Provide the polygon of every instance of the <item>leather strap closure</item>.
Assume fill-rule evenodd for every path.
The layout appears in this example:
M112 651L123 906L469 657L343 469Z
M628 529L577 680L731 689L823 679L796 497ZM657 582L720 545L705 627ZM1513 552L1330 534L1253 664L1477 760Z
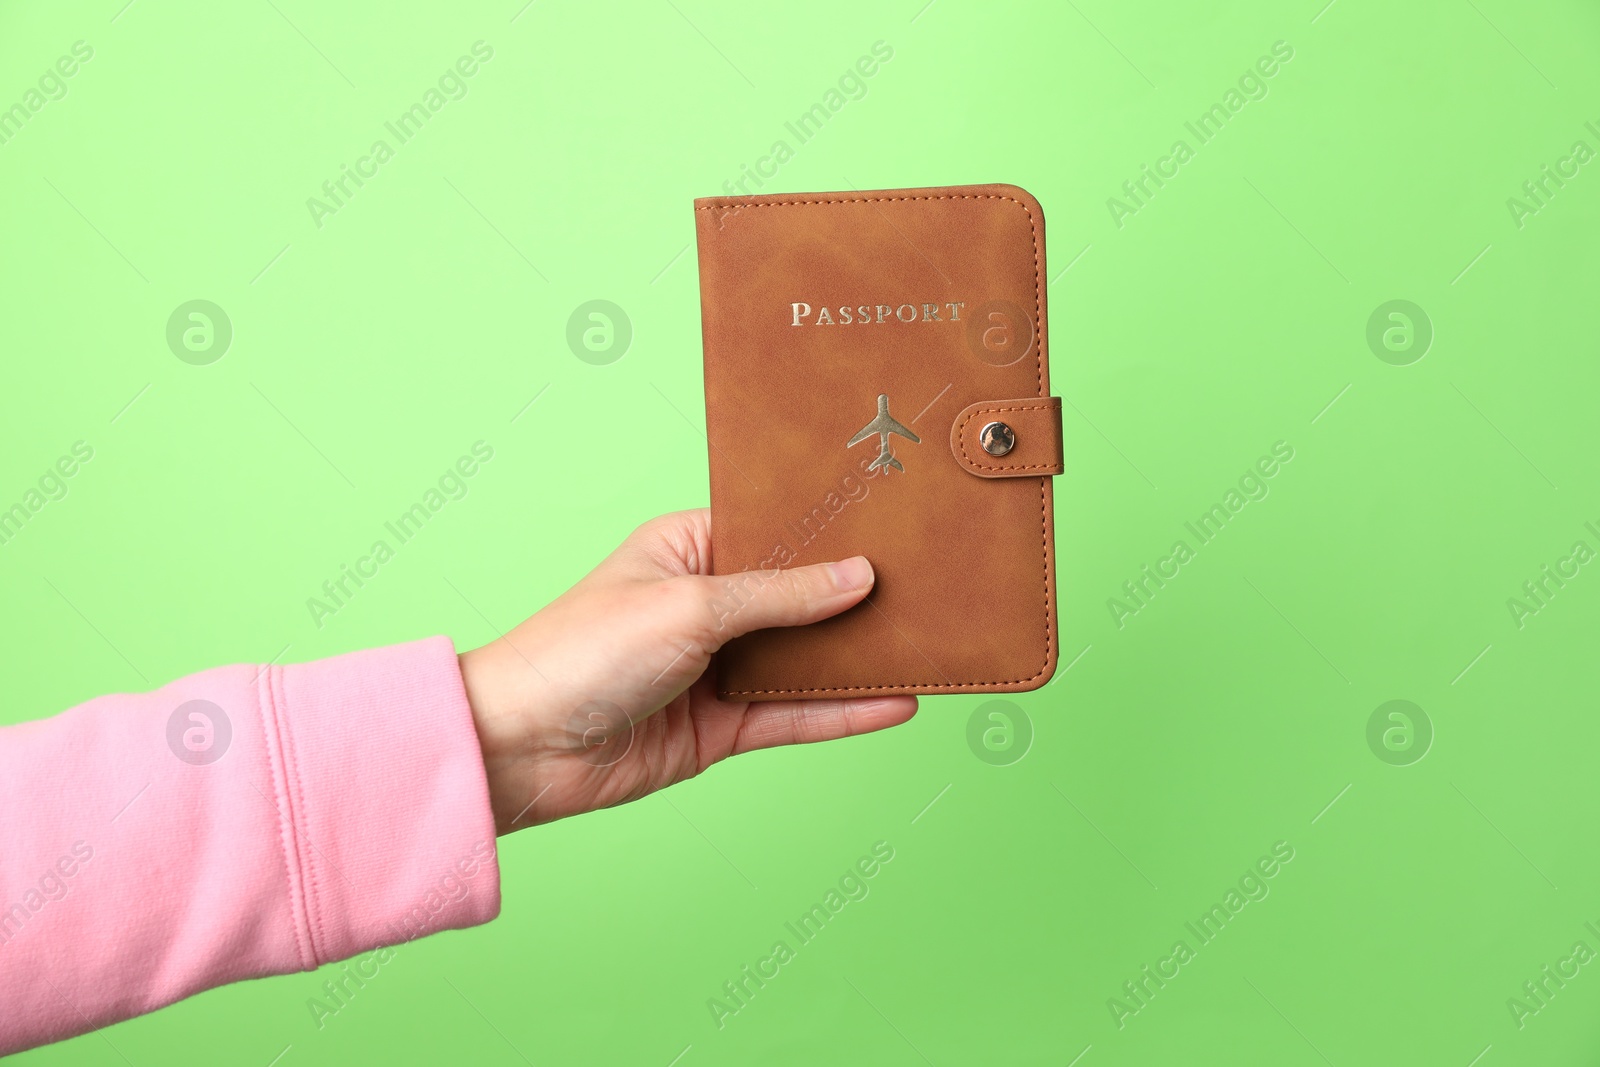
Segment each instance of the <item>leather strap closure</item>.
M1061 422L1061 400L1057 396L1010 400L983 401L966 406L955 418L950 435L951 450L959 464L972 475L987 478L1054 476L1063 472L1063 452Z

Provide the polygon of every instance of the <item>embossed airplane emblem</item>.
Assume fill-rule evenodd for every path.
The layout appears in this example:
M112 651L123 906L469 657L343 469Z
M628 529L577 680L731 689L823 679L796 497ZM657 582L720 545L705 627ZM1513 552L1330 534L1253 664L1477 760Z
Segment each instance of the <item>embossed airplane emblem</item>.
M880 442L880 453L867 468L868 472L881 468L887 470L890 466L904 472L904 467L892 453L889 443L889 434L899 434L914 443L920 443L920 438L908 428L892 418L888 409L889 401L887 395L881 393L877 399L877 415L848 441L847 447L851 447L876 434Z

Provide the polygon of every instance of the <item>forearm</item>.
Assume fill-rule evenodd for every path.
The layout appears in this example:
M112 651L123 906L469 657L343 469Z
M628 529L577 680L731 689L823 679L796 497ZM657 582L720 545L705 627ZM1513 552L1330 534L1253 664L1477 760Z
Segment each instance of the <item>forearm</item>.
M424 934L488 921L499 911L499 881L482 758L453 650L445 638L267 670L241 665L202 672L148 694L102 697L51 719L0 730L0 998L0 1054L60 1039L163 1006L206 988L248 978L299 971Z

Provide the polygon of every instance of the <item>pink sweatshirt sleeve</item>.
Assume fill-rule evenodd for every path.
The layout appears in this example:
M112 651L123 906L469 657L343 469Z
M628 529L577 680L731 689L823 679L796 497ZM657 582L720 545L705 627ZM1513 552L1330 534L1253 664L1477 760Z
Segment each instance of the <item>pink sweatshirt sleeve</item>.
M55 1041L156 1009L207 988L244 979L300 971L434 932L484 923L498 915L500 899L494 828L480 751L452 644L442 637L299 665L222 667L181 679L149 694L101 697L47 720L0 729L0 1055Z

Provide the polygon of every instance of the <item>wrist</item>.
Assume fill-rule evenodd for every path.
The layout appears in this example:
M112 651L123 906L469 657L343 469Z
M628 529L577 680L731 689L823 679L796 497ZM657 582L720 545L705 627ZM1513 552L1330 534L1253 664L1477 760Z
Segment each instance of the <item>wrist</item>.
M511 832L527 800L517 801L516 774L525 744L519 741L513 698L507 691L503 672L491 645L458 655L463 684L480 747L491 808L499 836Z

